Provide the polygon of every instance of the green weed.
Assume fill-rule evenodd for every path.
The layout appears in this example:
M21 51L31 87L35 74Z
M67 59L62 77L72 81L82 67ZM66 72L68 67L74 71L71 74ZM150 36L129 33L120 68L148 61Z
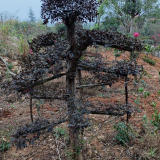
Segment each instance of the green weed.
M145 90L143 89L145 88L141 87L139 89L138 87L138 92L141 93Z
M156 154L157 148L150 148L148 152L148 156L151 158L155 158L156 156Z
M143 59L143 61L153 66L157 63L156 62L150 58L145 56Z
M134 100L135 104L140 105L140 97L139 97Z
M115 137L115 140L119 143L123 145L124 145L128 144L131 140L132 139L134 138L134 134L133 131L130 126L125 124L124 122L121 122L115 125L114 126L115 129L117 133Z
M160 128L160 113L157 109L156 107L153 114L152 113L152 118L151 122L157 129L158 131Z
M10 142L9 142L5 139L3 138L0 143L0 150L1 152L5 152L5 151L9 150L10 146L11 146Z
M160 90L156 93L159 95L160 95Z
M153 103L152 101L150 105L155 108L157 104L155 104L157 103L153 101Z
M67 133L66 129L62 128L58 128L54 129L55 134L54 132L54 134L57 138L62 137L67 137L68 134Z
M144 91L143 96L144 94L144 98L148 98L146 97L150 96L150 92L148 91Z
M7 65L10 70L12 70L14 66L13 65L12 63L8 63L8 65Z

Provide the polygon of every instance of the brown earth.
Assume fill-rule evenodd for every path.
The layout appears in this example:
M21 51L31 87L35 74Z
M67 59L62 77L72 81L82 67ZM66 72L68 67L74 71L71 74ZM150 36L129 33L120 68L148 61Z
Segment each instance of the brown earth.
M156 62L156 66L152 66L143 61L144 54L141 54L137 64L143 65L146 74L142 78L139 82L138 86L135 87L132 76L129 85L129 102L133 104L138 111L134 112L129 122L136 134L136 138L130 142L127 146L124 146L117 144L114 138L116 134L113 126L119 122L126 120L126 116L120 117L114 117L106 115L89 115L90 123L91 125L85 129L84 136L84 141L86 160L144 160L142 159L151 160L160 160L160 138L156 135L152 136L148 134L148 130L143 132L144 129L142 120L144 115L147 115L151 119L154 109L150 103L155 102L157 105L157 110L160 111L160 94L157 93L160 91L160 79L159 75L160 69L160 59L156 57L148 56ZM39 138L34 144L18 151L15 146L11 146L7 152L0 152L0 160L62 160L69 159L69 152L67 148L67 124L64 123L56 127L66 132L66 136L58 136L54 133L46 133ZM6 96L2 92L0 97L0 138L4 141L9 142L11 135L19 125L23 125L30 122L29 100L23 97L19 102L16 100L11 103L7 102ZM101 92L94 89L90 90L97 94L88 98L89 101L98 106L100 103L113 105L119 103L124 104L124 81L119 81L112 86L111 88L107 86ZM59 117L64 116L64 111L66 111L66 104L62 101L55 100L54 102L47 102L40 106L40 116L44 118L57 120ZM100 54L109 61L113 61L115 59L111 51L104 51ZM144 87L144 91L148 91L150 94L146 99L142 93L140 93L136 90L140 87ZM33 111L35 120L39 116L37 112L36 105L37 101L34 101L34 107ZM116 59L118 60L130 58L127 52ZM154 153L150 152L155 149ZM146 86L143 86L144 82ZM143 136L140 136L142 132Z

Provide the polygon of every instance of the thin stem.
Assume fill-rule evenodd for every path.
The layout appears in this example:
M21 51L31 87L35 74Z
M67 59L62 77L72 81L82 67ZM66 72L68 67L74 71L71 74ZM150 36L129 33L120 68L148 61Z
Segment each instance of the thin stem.
M33 114L32 101L32 95L30 93L30 113L31 121L33 124Z
M81 70L78 69L78 78L79 86L81 86L82 82L82 77ZM80 89L79 94L80 92L80 99L82 99L83 92L83 88L78 88Z
M126 75L125 80L125 96L126 106L127 112L126 110L127 116L127 120L126 121L128 124L130 116L128 105L128 77Z

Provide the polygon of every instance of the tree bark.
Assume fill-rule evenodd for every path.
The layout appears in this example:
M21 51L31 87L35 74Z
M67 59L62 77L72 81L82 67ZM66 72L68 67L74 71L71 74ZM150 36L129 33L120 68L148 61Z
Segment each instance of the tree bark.
M80 139L79 134L80 136L80 129L78 125L77 127L77 123L75 117L74 118L76 111L77 113L77 107L75 103L75 79L76 73L77 63L72 61L69 61L67 62L68 72L66 76L66 87L67 93L69 96L68 100L67 98L68 113L69 131L70 143L70 147L72 154L72 159L75 160L79 160L81 159L80 152Z
M68 115L69 131L70 147L72 154L72 159L75 160L82 160L81 152L80 139L80 127L78 126L77 117L75 117L75 115L78 111L78 109L75 103L75 80L77 69L78 61L81 56L82 55L77 53L79 53L76 49L75 30L75 24L73 23L69 23L69 21L66 21L67 31L67 37L70 44L70 48L67 55L68 57L67 61L67 65L66 84L66 89L67 95L69 95L68 100L67 98Z
M82 75L81 70L78 69L77 73L78 71L78 81L80 87L82 84ZM82 99L83 92L83 88L79 88L80 99Z
M30 94L30 115L31 121L33 124L33 114L32 101L32 94Z
M125 99L127 112L127 117L126 122L128 123L129 122L130 114L128 104L128 77L126 75L125 80Z

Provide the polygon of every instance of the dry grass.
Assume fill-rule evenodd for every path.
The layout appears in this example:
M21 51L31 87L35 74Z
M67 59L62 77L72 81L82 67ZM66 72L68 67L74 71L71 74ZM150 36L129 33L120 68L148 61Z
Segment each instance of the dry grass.
M154 127L150 125L147 125L145 129L142 129L141 136L141 138L137 139L137 140L134 145L133 150L134 156L132 157L134 157L141 160L144 159L149 160L153 159L154 160L159 160L160 158L160 138L159 133L154 131Z

